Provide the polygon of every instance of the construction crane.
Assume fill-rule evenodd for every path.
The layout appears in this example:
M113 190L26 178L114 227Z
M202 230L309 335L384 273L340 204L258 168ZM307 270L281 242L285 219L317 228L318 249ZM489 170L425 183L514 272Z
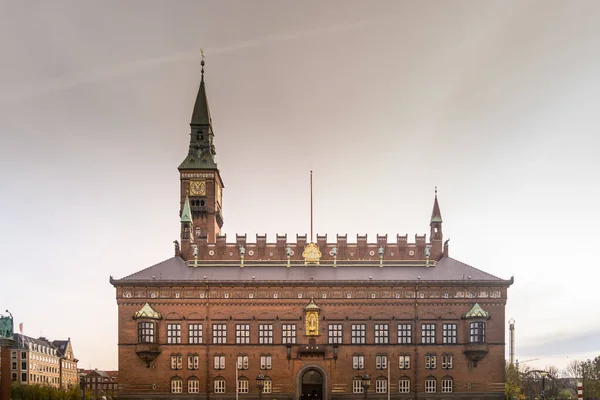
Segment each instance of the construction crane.
M517 359L515 365L516 369L518 370L520 362L521 364L523 364L535 361L540 360L540 358L535 358L533 359L529 359L521 362Z

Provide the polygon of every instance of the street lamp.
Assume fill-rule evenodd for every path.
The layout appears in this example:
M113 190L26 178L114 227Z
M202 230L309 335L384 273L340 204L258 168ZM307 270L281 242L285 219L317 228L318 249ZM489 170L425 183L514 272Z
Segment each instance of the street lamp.
M85 398L86 379L86 376L81 374L79 384L81 391L81 399L84 400Z
M542 398L544 399L546 398L545 393L545 378L548 374L548 372L546 371L540 371L539 373L542 377Z
M361 384L363 391L365 400L367 399L367 395L368 389L370 386L370 377L368 373L365 373L362 377Z
M258 399L260 400L261 398L264 387L264 383L265 379L264 375L262 373L258 373L260 374L256 377L256 385L259 390L258 395Z

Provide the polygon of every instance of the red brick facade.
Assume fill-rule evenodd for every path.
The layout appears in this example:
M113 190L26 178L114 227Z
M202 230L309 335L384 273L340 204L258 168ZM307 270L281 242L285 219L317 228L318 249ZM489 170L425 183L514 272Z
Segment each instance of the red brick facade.
M268 243L266 236L257 236L255 243L247 243L245 235L236 235L236 243L228 243L219 231L223 221L220 199L223 183L206 143L212 144L212 125L202 81L192 120L191 151L181 167L181 244L176 243L175 257L122 279L110 281L116 288L119 321L119 377L121 398L156 399L160 398L217 399L323 400L364 398L361 379L367 372L370 377L368 399L432 399L436 398L497 399L504 398L505 334L505 307L510 280L499 279L449 257L447 243L443 245L441 212L436 197L430 224L430 239L417 235L413 244L404 235L389 243L386 236L378 236L376 243L368 243L366 236L357 236L357 243L347 243L347 236L338 236L335 243L328 243L326 236L317 236L314 246L306 236L297 236L295 243L288 243L286 236L277 236L275 243ZM265 385L260 397L256 377L265 376ZM211 132L210 143L201 133Z

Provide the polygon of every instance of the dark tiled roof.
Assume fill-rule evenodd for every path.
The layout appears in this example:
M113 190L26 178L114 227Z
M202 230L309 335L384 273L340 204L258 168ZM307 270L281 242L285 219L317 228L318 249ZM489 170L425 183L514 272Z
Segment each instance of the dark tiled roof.
M40 338L38 339L17 333L16 332L13 336L14 343L12 348L23 349L27 348L29 343L35 344L53 349L57 349L55 345L44 338Z
M245 267L241 268L237 262L226 261L208 262L199 262L197 267L190 267L185 261L178 257L174 257L119 280L110 280L116 284L125 285L129 283L155 281L169 281L186 282L203 281L222 282L315 281L363 281L367 282L398 281L465 281L508 282L456 260L451 258L444 258L434 267L396 262L389 262L380 268L378 262L338 262L338 267L333 268L331 264L316 266L295 262L290 268L286 268L284 262L268 263L245 263Z
M68 340L56 340L52 342L55 347L56 347L58 356L62 357L65 353L68 345Z

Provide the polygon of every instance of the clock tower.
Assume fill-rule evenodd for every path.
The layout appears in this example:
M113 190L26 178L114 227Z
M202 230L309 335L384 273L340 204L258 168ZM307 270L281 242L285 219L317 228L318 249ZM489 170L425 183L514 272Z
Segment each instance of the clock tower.
M202 67L200 85L193 111L190 126L190 141L188 154L178 168L180 172L180 206L182 257L189 260L193 258L193 246L202 240L214 244L223 224L222 203L222 193L223 185L217 165L214 158L216 154L213 138L214 137L211 118L207 98L204 79L204 58L201 63Z

